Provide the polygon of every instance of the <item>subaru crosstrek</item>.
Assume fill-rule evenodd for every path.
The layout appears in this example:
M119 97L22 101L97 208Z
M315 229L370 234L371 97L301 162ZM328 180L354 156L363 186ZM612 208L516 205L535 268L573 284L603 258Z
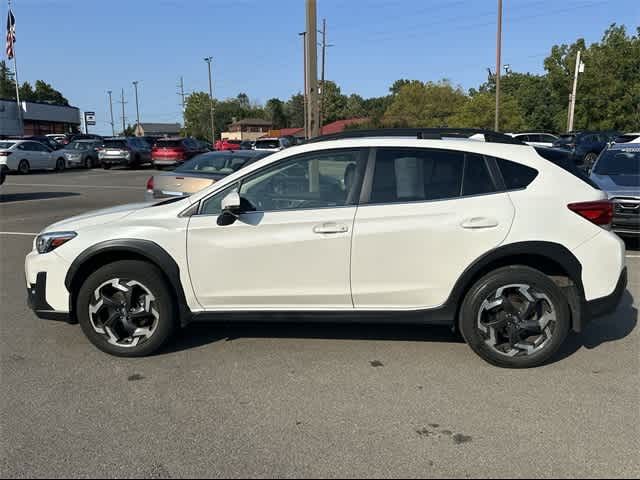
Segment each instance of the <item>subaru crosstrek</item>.
M338 321L437 324L455 327L475 352L490 363L504 367L532 367L544 363L558 350L571 330L579 332L590 318L614 310L626 288L625 246L610 229L613 212L606 195L591 183L547 159L534 148L507 136L475 134L471 139L455 139L431 133L412 136L391 131L363 137L361 133L344 133L345 138L316 140L266 157L191 196L157 203L122 206L57 222L40 233L25 261L29 303L39 317L79 322L88 339L105 352L121 356L147 356L163 346L178 327L202 320L268 319L305 321L331 318Z

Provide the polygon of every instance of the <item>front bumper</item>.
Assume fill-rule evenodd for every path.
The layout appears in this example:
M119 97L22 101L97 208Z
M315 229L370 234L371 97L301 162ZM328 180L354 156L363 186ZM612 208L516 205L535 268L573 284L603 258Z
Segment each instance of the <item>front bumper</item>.
M628 274L626 266L622 271L619 279L614 291L610 295L585 302L583 313L585 319L589 320L614 312L620 303L626 289L628 281Z
M36 283L30 283L27 289L27 304L34 312L38 318L59 321L64 321L71 324L70 318L71 319L69 312L55 310L49 305L46 299L47 272L39 272L36 277Z

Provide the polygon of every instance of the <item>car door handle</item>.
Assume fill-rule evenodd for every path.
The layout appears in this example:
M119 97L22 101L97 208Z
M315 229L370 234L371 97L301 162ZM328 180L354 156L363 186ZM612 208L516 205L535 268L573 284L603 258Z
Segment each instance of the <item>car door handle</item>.
M480 229L493 228L498 227L499 223L496 219L487 217L473 217L463 221L461 224L462 227L466 229Z
M345 233L349 230L347 226L342 224L330 223L323 223L313 227L313 232L319 234L330 234Z

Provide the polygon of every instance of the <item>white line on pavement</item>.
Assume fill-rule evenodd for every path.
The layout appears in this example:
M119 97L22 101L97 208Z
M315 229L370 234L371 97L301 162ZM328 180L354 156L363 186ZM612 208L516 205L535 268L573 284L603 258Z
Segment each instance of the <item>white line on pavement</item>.
M91 185L85 185L51 184L39 184L17 183L12 182L11 184L5 186L11 186L40 187L65 188L71 188L94 189L127 189L144 190L144 186L139 187L137 186L119 186Z
M640 255L626 255L626 258L640 258Z
M7 235L26 236L35 236L38 234L36 233L17 232L0 232L0 235Z

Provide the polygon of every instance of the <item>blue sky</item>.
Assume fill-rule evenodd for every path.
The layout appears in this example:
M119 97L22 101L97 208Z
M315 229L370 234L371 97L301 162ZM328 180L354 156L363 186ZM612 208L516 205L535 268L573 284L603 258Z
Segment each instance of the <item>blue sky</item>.
M214 56L214 96L224 99L245 91L252 99L263 102L272 97L286 99L302 88L302 43L298 33L305 29L304 0L14 0L20 81L43 79L54 85L79 109L96 111L98 124L93 131L109 134L107 89L119 98L121 88L125 89L127 121L136 121L132 81L139 80L141 121L181 121L177 83L182 74L187 92L208 89L207 71L203 56ZM495 0L318 0L318 22L327 17L328 41L336 45L328 50L327 78L336 81L347 94L355 92L367 97L386 94L390 84L399 77L432 80L447 78L467 89L485 81L488 67L495 68ZM543 61L553 44L570 43L581 36L590 43L598 40L610 23L622 23L634 31L640 23L640 0L505 0L503 63L509 63L514 71L543 72ZM6 0L0 0L3 27L6 16ZM114 104L116 125L120 122L120 105Z

